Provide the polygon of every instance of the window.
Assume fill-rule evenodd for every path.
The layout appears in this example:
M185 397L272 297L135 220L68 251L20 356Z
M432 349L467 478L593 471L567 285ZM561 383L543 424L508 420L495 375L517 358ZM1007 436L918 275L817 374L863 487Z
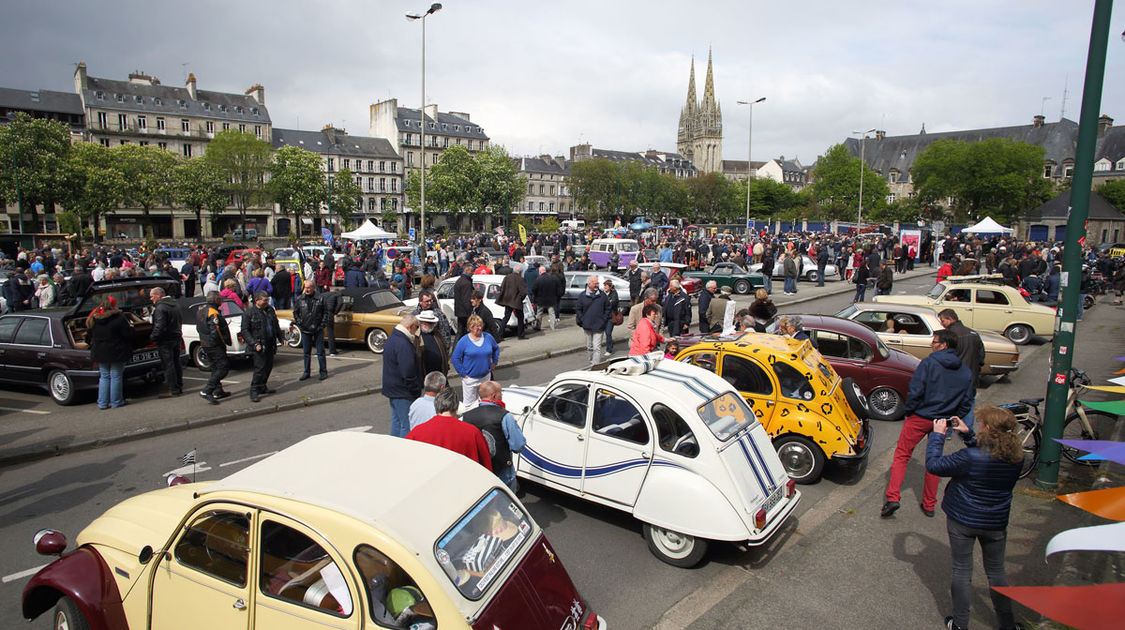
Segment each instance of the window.
M1009 304L1009 300L1001 291L978 289L976 293L976 300L978 304L1001 305L1005 305Z
M549 194L552 196L556 195L555 194L555 187L554 185L550 185L549 188Z
M326 551L319 544L303 533L283 524L265 520L261 524L259 588L265 595L304 607L309 607L337 616L349 617L352 610L352 600L343 573Z
M147 123L146 116L142 115L138 115L137 120L137 125L139 130L147 130Z
M378 190L381 192L385 192L386 190L386 178L379 178L379 186Z
M541 183L539 185L539 195L544 195L545 193L545 185Z
M503 574L505 567L519 556L517 552L531 540L533 524L522 506L499 488L493 488L463 517L438 539L433 554L438 563L463 596L471 600L480 600L494 580ZM423 623L418 627L429 627Z
M435 153L435 154L432 155L432 164L436 165L438 162L439 155Z
M533 212L534 208L534 202L528 200L527 205L527 211L529 212Z
M256 137L260 139L262 136L262 127L259 125L255 125L254 129Z
M367 589L368 604L371 617L381 626L403 628L410 627L415 624L419 627L436 627L436 620L427 611L432 612L416 582L396 563L384 554L369 545L364 544L357 547L354 556L355 565L362 575L364 584L369 585ZM409 612L397 609L403 604L398 596L392 596L391 593L412 595L406 600L424 604L414 609L414 603L407 607ZM402 622L396 623L396 617L403 617Z
M397 162L391 162L391 172L394 173L398 172L397 166Z
M620 395L606 389L599 389L596 394L593 418L593 430L599 434L639 444L647 444L649 440L649 434L647 426L641 413L634 405Z
M162 117L156 117L157 131L163 131L166 129L165 124L165 119Z
M240 124L239 123L238 128L239 131L244 133L246 130L246 125L244 124Z
M662 450L691 458L696 457L699 452L698 441L682 417L664 404L658 403L652 407L652 415L656 428L658 441Z
M21 320L19 317L9 317L0 319L0 343L10 343L10 340L15 329Z
M368 197L368 211L372 212L376 210L376 200L374 197L370 197L369 199Z
M713 373L717 373L717 354L709 352L701 352L690 355L687 359L687 363L700 367Z
M110 142L108 138L100 138L99 141L101 145L108 148L110 146Z
M1105 160L1095 163L1094 170L1097 171L1109 171L1111 166L1111 162Z
M346 158L345 158L343 159L342 160L342 168L345 169L349 169L350 171L351 164L351 160Z
M228 122L223 122L221 127L223 131L229 130L230 128L230 123Z
M555 204L554 202L549 202L548 205L548 211L552 213L554 212L554 208Z
M381 172L385 172L386 170L386 161L382 159L379 163L379 171ZM370 170L370 166L369 164L369 168Z
M118 123L119 129L123 131L128 128L127 118L127 114L118 114Z
M414 160L414 156L413 152L408 152L407 155L407 166L413 167Z
M737 355L725 354L722 361L722 377L740 392L757 395L771 395L774 389L767 373L757 363Z
M202 106L205 111L209 111L211 110L211 106L209 102L204 102L203 101Z
M245 514L221 510L215 510L207 513L193 521L176 545L174 550L175 558L179 563L239 587L246 586L249 551L249 520Z
M367 163L367 169L365 169L369 172L373 172L374 170L374 161L372 160L368 160Z
M809 379L795 368L789 364L778 361L773 364L773 370L779 381L779 387L781 395L787 398L810 401L814 398L815 394Z
M817 343L817 349L823 356L864 361L870 360L872 353L867 345L856 338L829 331L817 330L810 331Z
M1064 178L1068 179L1073 177L1073 172L1074 168L1073 165L1065 165L1064 168Z
M163 150L167 150L168 145L167 142L158 142L157 144L159 148Z
M150 142L146 141L138 141L138 145L141 146L148 146Z
M192 145L185 143L183 146L183 153L184 157L192 157Z
M250 111L252 115L256 115L255 116L259 115L259 109L256 107L251 107Z
M529 195L534 194L534 184L530 183L528 185L528 193Z
M1115 165L1116 170L1125 170L1125 159L1124 159L1117 161L1116 166Z
M335 169L335 158L330 157L328 158L327 159L327 169L330 173L334 171Z
M108 117L106 112L97 112L97 119L99 128L103 129L108 128Z
M240 105L235 107L235 112L239 114L241 114L244 112L244 108Z
M226 112L228 108L225 104L219 104L218 107L219 111L224 112Z
M187 119L181 119L181 128L183 133L190 133L190 121Z
M541 201L538 204L538 208L540 212L544 212L545 207L545 203Z
M207 134L211 134L215 133L215 125L213 121L206 121L205 125Z
M971 289L952 289L946 292L943 298L943 301L948 301L969 302L971 295Z
M543 417L576 427L581 427L585 426L587 412L588 387L583 384L564 384L557 387L545 397L543 402L539 405L538 412Z
M49 320L39 317L30 317L24 319L22 324L17 331L12 343L20 345L47 346L51 346L51 337L49 329Z
M1043 178L1051 178L1053 170L1053 165L1049 164L1045 164L1043 172Z
M391 185L391 192L397 192L397 182L398 180L394 178L393 177L390 181Z
M123 95L119 94L115 94L115 100L120 103L124 103L124 99Z
M746 426L758 420L741 396L731 392L727 392L698 407L697 411L701 419L717 439L725 441L742 431Z
M96 91L95 94L97 100L104 100L105 95L104 92L100 91Z

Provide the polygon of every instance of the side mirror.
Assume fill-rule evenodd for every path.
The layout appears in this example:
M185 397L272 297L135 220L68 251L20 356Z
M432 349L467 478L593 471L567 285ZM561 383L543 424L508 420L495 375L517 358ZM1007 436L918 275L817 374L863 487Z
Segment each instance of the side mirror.
M67 541L65 535L55 530L48 529L44 529L39 531L35 534L33 539L36 551L42 555L61 555L67 546Z

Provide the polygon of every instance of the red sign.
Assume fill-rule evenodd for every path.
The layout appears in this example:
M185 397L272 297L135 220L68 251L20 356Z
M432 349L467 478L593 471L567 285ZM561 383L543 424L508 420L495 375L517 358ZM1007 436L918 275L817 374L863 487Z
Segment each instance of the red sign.
M1056 384L1063 385L1066 383L1066 379L1065 374L1059 373L1054 376L1054 381Z

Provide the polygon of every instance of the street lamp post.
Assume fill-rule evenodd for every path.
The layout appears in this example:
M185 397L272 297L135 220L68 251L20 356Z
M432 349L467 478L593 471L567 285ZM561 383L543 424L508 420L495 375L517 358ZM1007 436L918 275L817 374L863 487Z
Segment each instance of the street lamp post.
M421 88L420 119L421 132L420 139L421 172L420 187L420 242L423 253L425 249L425 175L426 168L425 157L425 109L426 105L425 94L425 71L426 17L442 9L442 4L434 2L424 14L407 14L406 17L410 20L422 20Z
M747 192L745 226L746 242L748 248L750 244L750 194L751 172L751 155L752 133L752 124L753 106L766 100L766 97L761 97L753 101L737 101L737 105L749 105L748 132L748 149L747 172Z
M863 182L865 169L865 161L864 157L865 141L868 133L872 133L876 130L873 128L866 131L853 131L852 134L862 134L861 141L861 153L860 176L859 196L857 220L857 233L862 227L862 204Z

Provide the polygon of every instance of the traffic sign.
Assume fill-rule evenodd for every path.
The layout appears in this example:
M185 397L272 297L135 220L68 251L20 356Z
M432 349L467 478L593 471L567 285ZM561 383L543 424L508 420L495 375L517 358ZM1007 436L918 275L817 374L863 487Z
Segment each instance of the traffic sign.
M408 233L409 235L409 239L412 241L416 239L416 229L414 228L410 228Z

